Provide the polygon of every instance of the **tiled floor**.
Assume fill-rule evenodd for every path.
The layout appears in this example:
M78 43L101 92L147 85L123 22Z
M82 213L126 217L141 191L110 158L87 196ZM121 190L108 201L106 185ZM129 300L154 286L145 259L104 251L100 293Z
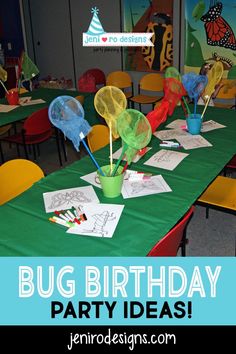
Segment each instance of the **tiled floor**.
M187 246L187 256L234 256L235 248L236 224L236 217L233 215L218 211L210 210L210 215L209 219L205 219L205 208L197 206L193 217L189 225L187 235L189 242ZM49 140L51 141L41 144L41 154L37 161L38 164L44 171L46 175L61 168L59 164L55 140ZM66 146L68 161L64 163L63 167L81 158L86 154L82 146L80 152L76 152L71 143L66 140ZM15 147L9 148L8 143L2 143L2 146L6 160L17 158L17 155ZM24 157L23 150L22 152L22 157ZM236 178L235 173L232 177Z

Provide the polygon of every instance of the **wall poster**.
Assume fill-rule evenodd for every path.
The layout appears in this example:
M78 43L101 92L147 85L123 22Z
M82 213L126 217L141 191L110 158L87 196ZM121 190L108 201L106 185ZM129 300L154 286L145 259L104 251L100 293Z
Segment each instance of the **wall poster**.
M173 57L173 0L157 1L159 0L123 0L123 32L152 32L153 34L151 40L155 46L151 47L125 47L123 53L123 69L129 71L163 72L167 67L172 65Z
M224 73L223 77L230 79L236 79L236 41L235 37L236 33L236 24L234 20L236 17L236 1L202 1L185 0L185 64L184 68L185 72L196 70L198 72L203 63L206 62L221 60L224 67Z

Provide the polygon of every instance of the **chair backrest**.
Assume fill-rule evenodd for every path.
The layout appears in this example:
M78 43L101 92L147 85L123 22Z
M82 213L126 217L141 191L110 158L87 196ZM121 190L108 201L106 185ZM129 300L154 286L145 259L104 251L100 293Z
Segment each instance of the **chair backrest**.
M222 85L223 85L219 91L214 101L214 105L217 107L223 107L228 108L236 104L236 80L224 79L222 79L220 83Z
M149 73L151 74L147 74L142 77L139 82L139 88L143 90L154 91L163 91L163 85L164 79L162 75L158 73Z
M106 83L106 78L104 73L101 69L97 68L93 68L88 70L84 72L85 76L87 74L92 75L95 79L95 84L98 85L105 85Z
M23 128L25 132L25 135L36 135L43 134L51 130L52 130L52 126L48 116L48 108L46 107L34 112L24 121Z
M96 83L95 81L95 77L92 75L88 73L86 74L84 73L78 80L78 91L84 92L88 92L93 93L97 91Z
M180 221L161 239L151 250L148 254L148 256L161 256L165 257L170 256L176 256L182 240L185 230L190 219L194 211L194 207L192 206Z
M13 159L15 160L10 160L6 162L0 166L0 206L22 193L33 185L33 183L39 180L44 177L44 173L38 165L31 161L23 159Z
M121 71L116 71L109 73L106 79L106 85L113 86L123 89L123 88L132 87L132 81L131 77L127 72Z
M84 99L86 98L82 95L78 95L78 96L73 97L78 100L81 104L82 106L84 103Z
M91 151L91 152L95 152L95 151L100 149L105 146L109 143L109 128L105 125L94 125L92 128L91 132L87 135L87 139L89 147Z
M8 91L18 91L20 95L21 94L29 92L27 89L23 88L21 88L17 89L19 88L13 88Z

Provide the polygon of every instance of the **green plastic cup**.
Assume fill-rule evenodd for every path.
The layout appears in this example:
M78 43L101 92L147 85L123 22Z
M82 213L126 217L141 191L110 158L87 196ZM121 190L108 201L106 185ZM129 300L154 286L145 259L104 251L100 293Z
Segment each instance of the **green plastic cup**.
M110 172L110 165L106 165L106 166L101 167L101 169L104 173L105 176L102 176L97 170L97 175L101 184L104 196L108 198L113 198L117 197L121 194L122 184L123 186L124 173L122 173L123 167L121 166L120 165L115 176L109 176ZM113 168L114 170L115 166L113 163Z

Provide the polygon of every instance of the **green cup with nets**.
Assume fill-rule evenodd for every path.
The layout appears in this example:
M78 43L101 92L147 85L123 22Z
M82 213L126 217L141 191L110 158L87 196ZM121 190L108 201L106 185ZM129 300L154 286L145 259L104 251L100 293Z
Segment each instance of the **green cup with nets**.
M121 194L122 184L123 186L124 173L122 173L124 167L120 166L119 166L117 170L115 175L113 176L110 175L110 165L106 165L106 166L101 167L102 172L103 170L104 176L101 175L99 171L97 171L97 176L96 180L98 178L102 188L104 196L108 198L113 198L117 197ZM115 166L113 164L113 170Z

